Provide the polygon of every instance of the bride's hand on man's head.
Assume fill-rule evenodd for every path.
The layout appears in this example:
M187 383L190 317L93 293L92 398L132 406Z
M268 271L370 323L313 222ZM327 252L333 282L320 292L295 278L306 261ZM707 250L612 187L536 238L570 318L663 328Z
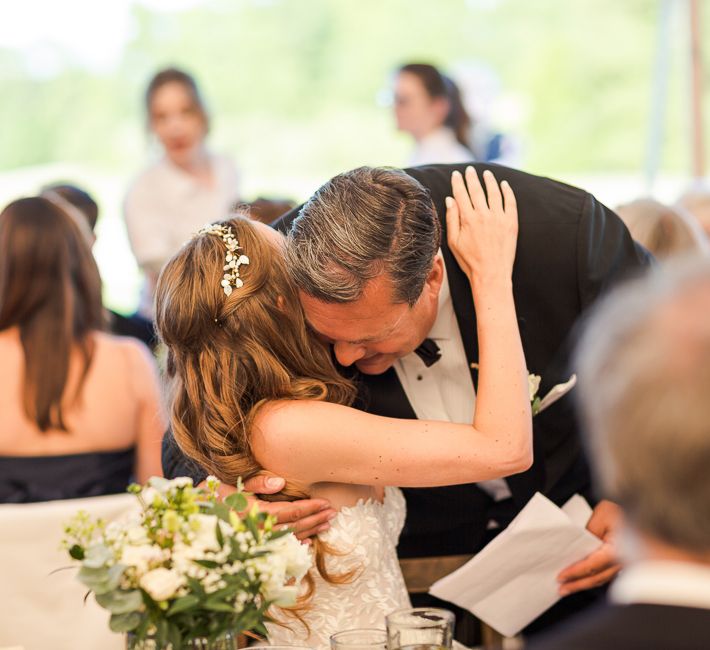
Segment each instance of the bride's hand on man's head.
M499 186L492 172L488 169L482 173L486 189L485 193L474 168L470 166L465 169L465 178L456 170L452 175L452 197L446 197L447 242L458 263L472 282L505 280L510 282L517 243L518 219L516 200L510 185L505 180Z

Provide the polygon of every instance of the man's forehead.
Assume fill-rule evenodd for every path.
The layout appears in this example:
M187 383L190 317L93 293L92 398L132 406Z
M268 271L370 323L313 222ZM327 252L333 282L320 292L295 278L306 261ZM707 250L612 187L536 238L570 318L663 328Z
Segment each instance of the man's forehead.
M333 340L360 341L385 337L397 328L409 310L408 304L370 301L366 298L348 303L327 303L301 292L301 300L308 323L317 332Z

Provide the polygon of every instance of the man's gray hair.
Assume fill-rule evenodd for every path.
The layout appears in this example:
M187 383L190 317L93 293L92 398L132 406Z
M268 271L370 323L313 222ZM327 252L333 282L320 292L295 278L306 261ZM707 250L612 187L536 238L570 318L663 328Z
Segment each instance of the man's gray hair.
M578 396L594 469L606 496L621 504L633 528L656 539L687 551L705 553L710 551L710 261L704 259L684 262L680 266L658 271L619 290L603 301L587 325L575 358L579 379Z
M322 186L304 206L294 222L287 239L286 254L289 271L300 290L317 299L330 303L348 303L359 299L369 281L383 273L387 274L392 280L394 302L405 302L412 306L421 294L440 244L441 226L429 193L419 182L400 170L362 167L338 175Z

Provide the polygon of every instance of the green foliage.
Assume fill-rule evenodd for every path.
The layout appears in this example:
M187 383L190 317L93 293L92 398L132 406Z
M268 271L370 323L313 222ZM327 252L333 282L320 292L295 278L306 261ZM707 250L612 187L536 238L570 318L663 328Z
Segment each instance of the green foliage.
M196 74L214 111L213 145L236 155L244 171L248 192L291 192L296 179L299 187L314 187L333 173L360 164L399 164L406 158L407 140L396 136L389 109L376 106L375 96L388 85L388 76L397 65L408 60L427 60L446 67L468 62L484 61L500 76L503 92L522 102L523 116L515 125L496 115L504 128L514 130L525 142L525 167L541 173L639 169L645 151L659 3L654 0L575 0L567 3L556 0L441 0L424 4L403 0L345 2L334 0L210 0L186 10L170 13L133 5L133 33L116 68L99 74L80 67L60 50L56 52L59 73L44 79L28 74L25 61L15 50L0 49L0 75L3 85L0 120L4 126L0 170L55 161L83 162L113 169L127 177L141 166L146 150L142 96L145 81L157 67L167 64L184 65ZM672 25L671 97L667 124L666 162L677 169L684 153L685 102L678 81L686 64L687 26L678 19ZM703 11L703 27L710 28L710 11Z
M101 522L93 522L81 512L65 528L65 545L71 557L81 562L77 578L94 592L97 603L111 613L110 628L119 633L131 632L134 641L153 640L158 648L169 647L180 648L185 640L200 638L216 639L226 634L258 629L262 631L268 606L295 598L299 581L311 563L308 553L294 538L283 541L283 531L274 531L272 518L253 509L239 517L227 504L247 506L240 481L237 494L224 503L218 497L219 482L210 476L206 489L195 489L188 478L169 480L153 477L145 488L131 486L128 491L136 496L142 507L141 521L116 522L107 527ZM281 561L271 562L271 554L283 554Z

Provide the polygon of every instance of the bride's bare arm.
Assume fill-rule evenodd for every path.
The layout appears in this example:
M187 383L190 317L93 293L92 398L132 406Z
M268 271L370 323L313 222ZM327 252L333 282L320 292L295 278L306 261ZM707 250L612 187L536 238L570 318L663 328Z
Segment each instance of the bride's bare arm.
M448 243L458 262L470 280L476 309L480 364L476 413L471 425L386 418L331 403L310 401L290 401L265 405L257 419L252 441L255 454L272 473L312 484L322 481L423 487L475 482L525 471L532 463L532 428L526 369L513 301L511 276L517 237L517 212L512 191L506 183L502 185L503 197L492 173L484 173L488 200L474 171L470 167L466 173L467 188L460 174L452 176L453 199L447 201Z

